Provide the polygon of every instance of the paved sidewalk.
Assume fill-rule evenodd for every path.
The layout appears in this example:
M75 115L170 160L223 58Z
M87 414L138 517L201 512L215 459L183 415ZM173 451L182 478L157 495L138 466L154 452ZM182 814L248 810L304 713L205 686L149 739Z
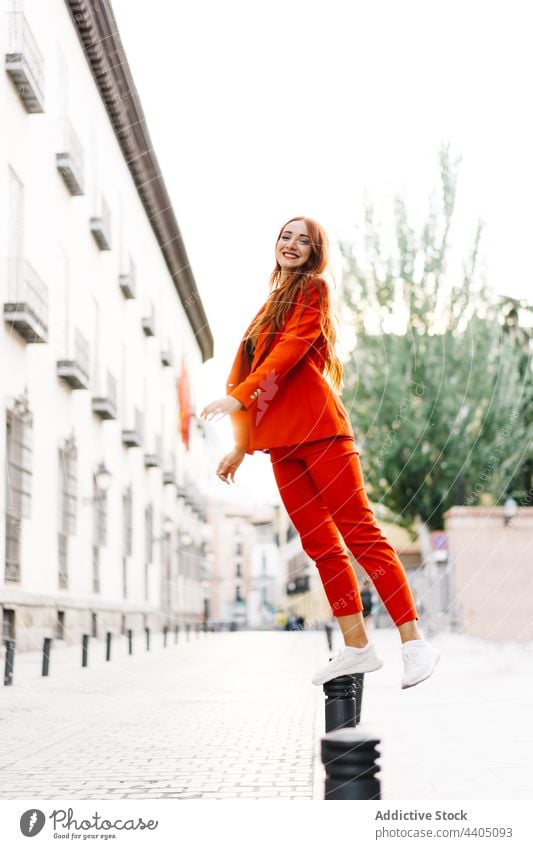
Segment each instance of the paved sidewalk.
M165 649L160 634L153 635L150 653L137 638L134 656L127 656L125 639L113 646L113 660L105 663L105 644L91 641L88 669L81 669L81 647L53 647L49 679L40 677L41 659L38 652L16 654L14 686L1 688L0 701L1 798L92 799L111 798L242 799L324 799L324 772L320 759L320 739L324 732L324 698L322 688L311 685L310 676L329 657L324 632L236 632L184 636L181 632L176 646L172 634ZM443 633L432 640L444 653L433 677L410 690L399 689L402 670L399 637L395 629L378 629L372 635L386 663L382 669L366 675L361 723L372 725L381 735L381 786L383 799L533 799L533 644L485 643L477 638ZM337 630L334 648L340 644Z
M322 692L309 681L327 643L323 632L241 632L194 635L187 642L181 633L177 646L169 635L168 647L163 649L161 635L154 635L150 653L139 643L131 657L126 656L125 643L106 664L104 644L91 643L89 668L81 669L81 647L52 649L50 677L41 678L39 653L16 655L13 687L3 687L0 696L0 745L3 778L0 798L180 798L312 799L315 714L322 701Z
M443 653L432 677L414 687L401 691L400 680L403 672L398 631L391 629L374 629L372 636L384 661L382 669L365 675L361 723L368 723L381 734L381 789L383 799L533 799L533 643L485 642L477 637L443 633L430 639Z

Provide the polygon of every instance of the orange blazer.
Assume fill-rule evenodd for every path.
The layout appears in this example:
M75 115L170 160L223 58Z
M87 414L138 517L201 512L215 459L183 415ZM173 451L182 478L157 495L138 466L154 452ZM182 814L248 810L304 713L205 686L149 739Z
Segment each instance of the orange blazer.
M298 296L282 330L276 331L269 349L266 345L269 329L260 332L252 364L245 349L243 336L226 383L226 393L240 400L244 409L230 414L236 446L250 455L259 449L267 453L271 447L299 444L336 435L355 436L348 415L340 399L323 375L325 362L326 340L320 328L319 288L328 286L322 278L312 278L308 284L309 297L306 304L302 295ZM255 316L265 308L264 304Z

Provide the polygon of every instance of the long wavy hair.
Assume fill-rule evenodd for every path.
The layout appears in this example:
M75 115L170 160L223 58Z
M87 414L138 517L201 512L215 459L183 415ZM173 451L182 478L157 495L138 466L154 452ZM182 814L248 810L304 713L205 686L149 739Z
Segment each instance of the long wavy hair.
M267 344L267 348L271 343L275 333L284 327L288 311L293 307L297 296L303 292L305 304L308 300L312 283L327 269L329 254L329 240L323 227L316 220L303 216L297 216L290 219L280 229L276 242L276 247L285 228L291 221L303 221L306 225L312 251L307 261L296 270L288 275L286 280L281 284L281 267L277 261L269 280L269 295L264 308L255 318L246 333L245 339L249 353L256 347L259 335L263 331L270 328ZM326 285L320 288L320 327L326 341L324 371L334 389L339 393L343 387L343 366L335 351L337 336L333 321L328 285L325 280Z

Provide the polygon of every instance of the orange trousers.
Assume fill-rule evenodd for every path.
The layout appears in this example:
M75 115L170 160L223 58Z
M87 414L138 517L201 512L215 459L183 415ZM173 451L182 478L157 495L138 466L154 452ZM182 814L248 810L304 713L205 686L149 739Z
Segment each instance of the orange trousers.
M419 617L401 560L377 524L366 494L358 450L352 435L311 441L300 445L269 448L272 467L281 498L295 528L300 535L303 549L316 565L334 616L344 616L360 612L363 608L354 569L338 534L362 568L367 572L396 626Z

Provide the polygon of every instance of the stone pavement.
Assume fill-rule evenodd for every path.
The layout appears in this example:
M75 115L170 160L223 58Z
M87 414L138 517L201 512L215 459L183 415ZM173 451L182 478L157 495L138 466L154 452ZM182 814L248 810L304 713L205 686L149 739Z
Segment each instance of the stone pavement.
M138 637L132 657L126 656L126 638L116 638L111 661L106 664L104 643L91 640L89 668L81 669L81 647L52 647L50 678L41 678L39 652L16 654L13 687L3 687L0 696L0 757L3 779L0 798L90 799L117 798L236 799L324 799L324 772L320 760L320 738L324 732L323 692L309 682L314 669L328 659L324 632L238 632L180 635L177 646L172 634L165 649L160 634L153 635L149 653ZM381 734L381 782L383 799L533 799L533 644L485 643L478 638L442 633L431 640L444 652L433 678L402 692L400 642L396 629L378 629L372 635L386 663L382 669L366 675L362 719Z
M381 734L381 779L382 799L533 799L533 643L488 642L473 636L445 633L428 638L443 654L432 677L414 687L402 691L399 684L402 672L399 635L396 629L374 629L372 636L384 661L382 669L365 675L361 721L369 724Z
M324 632L235 632L191 634L188 643L181 632L177 646L170 634L168 646L163 649L161 634L152 635L151 651L136 645L132 657L126 656L125 637L107 664L104 645L91 640L89 668L81 669L81 647L52 647L49 678L41 678L39 653L22 653L15 658L14 683L0 692L0 743L2 775L0 798L96 799L109 798L257 798L312 799L314 731L322 693L308 681L327 648Z

